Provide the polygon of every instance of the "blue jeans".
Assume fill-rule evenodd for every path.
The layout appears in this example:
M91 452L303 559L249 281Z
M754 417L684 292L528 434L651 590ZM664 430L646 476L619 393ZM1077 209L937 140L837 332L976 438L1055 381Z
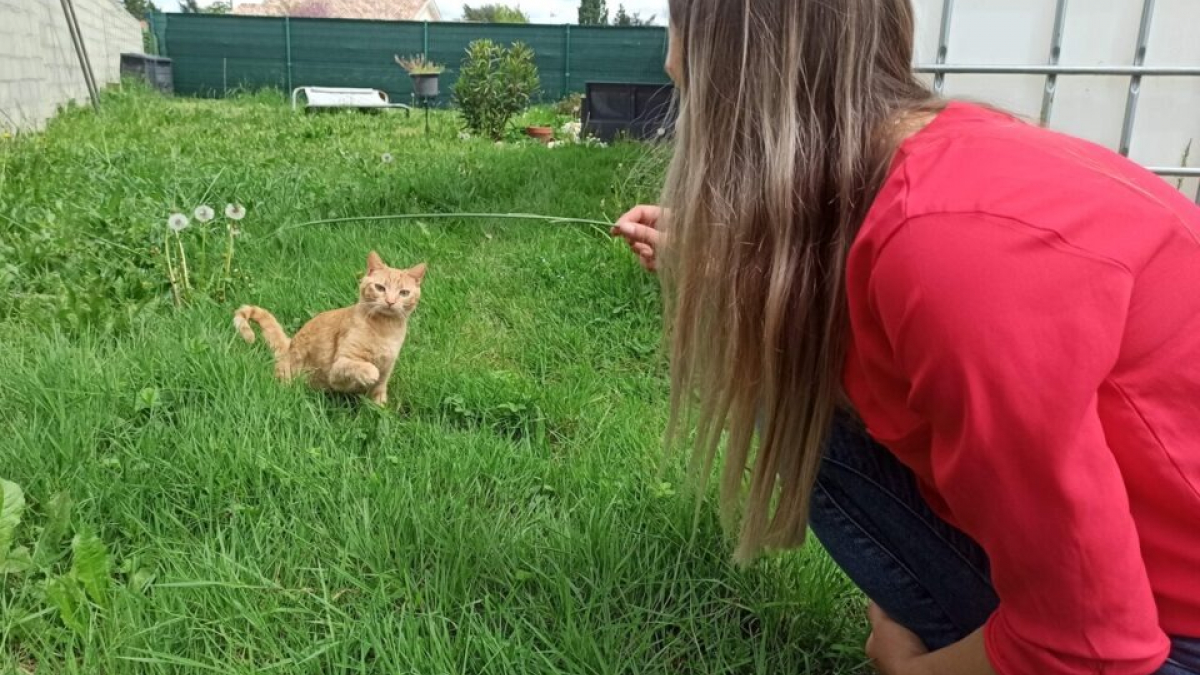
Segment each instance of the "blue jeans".
M810 525L817 538L850 579L894 619L917 634L930 649L938 649L962 639L983 625L999 603L990 579L988 558L976 542L935 515L920 495L914 475L888 451L873 441L858 424L839 416L832 429L813 495ZM1176 638L1170 658L1154 675L1200 675L1200 639Z

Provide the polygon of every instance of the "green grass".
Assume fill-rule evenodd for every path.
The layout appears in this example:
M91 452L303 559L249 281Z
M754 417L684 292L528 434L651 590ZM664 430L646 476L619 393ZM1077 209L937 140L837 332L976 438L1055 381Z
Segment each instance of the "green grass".
M618 245L590 226L482 219L324 225L271 235L279 227L322 218L421 212L528 212L609 220L636 200L653 198L656 161L637 146L555 148L458 140L453 116L439 113L427 140L420 115L295 115L269 94L222 102L168 101L137 91L109 95L102 115L68 110L44 134L0 141L0 477L22 486L28 503L14 542L33 551L33 568L0 576L0 673L853 673L866 672L859 647L864 634L860 599L817 547L773 558L741 571L729 562L730 546L706 505L696 528L678 460L662 461L659 445L667 395L656 282ZM423 298L397 366L389 410L275 383L265 348L235 340L230 311L244 301L269 307L291 331L319 311L353 302L357 278L372 247L394 265L430 264ZM167 213L231 201L247 204L232 295L222 302L198 291L182 308L173 307L161 255ZM210 269L221 239L194 226L183 235L197 269ZM90 531L103 543L112 572L95 561Z

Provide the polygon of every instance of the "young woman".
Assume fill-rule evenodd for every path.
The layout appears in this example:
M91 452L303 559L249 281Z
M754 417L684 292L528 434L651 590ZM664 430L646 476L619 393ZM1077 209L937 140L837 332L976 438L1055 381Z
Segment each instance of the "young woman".
M799 544L809 523L831 555L872 600L869 654L886 675L1200 674L1200 209L1159 178L1101 147L1034 127L992 109L936 99L912 74L913 11L909 0L672 0L669 71L682 94L675 153L664 193L664 207L635 207L613 228L664 281L672 367L674 430L690 434L702 475L720 457L723 513L738 527L738 559Z

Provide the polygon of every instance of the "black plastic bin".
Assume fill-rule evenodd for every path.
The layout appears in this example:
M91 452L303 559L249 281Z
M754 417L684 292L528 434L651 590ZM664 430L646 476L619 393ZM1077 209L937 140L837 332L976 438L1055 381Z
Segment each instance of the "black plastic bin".
M168 94L173 94L173 79L172 60L164 57L138 53L123 53L121 56L120 69L122 77L130 77L144 80L158 90Z
M619 136L640 140L652 140L671 134L674 124L674 88L671 84L612 83L588 82L581 114L585 133L607 142Z

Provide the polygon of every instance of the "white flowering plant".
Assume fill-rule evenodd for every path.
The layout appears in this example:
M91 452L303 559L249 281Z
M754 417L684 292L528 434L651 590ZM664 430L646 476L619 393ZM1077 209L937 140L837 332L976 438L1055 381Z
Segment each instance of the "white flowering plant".
M217 218L217 210L206 204L200 204L191 211L195 222L181 211L171 212L167 218L161 254L166 268L172 298L176 306L182 305L197 292L205 293L220 301L225 301L236 271L233 266L237 238L242 236L239 224L247 215L246 208L239 203L229 203L224 208L224 227L214 224ZM214 242L219 239L221 249L214 251ZM189 248L194 254L189 258Z

